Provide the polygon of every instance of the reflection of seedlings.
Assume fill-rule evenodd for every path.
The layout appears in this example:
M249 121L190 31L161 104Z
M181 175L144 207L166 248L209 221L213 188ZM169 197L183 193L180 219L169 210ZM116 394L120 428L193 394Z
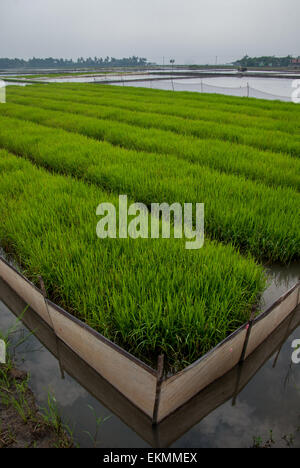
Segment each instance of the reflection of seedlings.
M96 427L94 436L93 437L89 431L84 431L90 438L93 444L93 447L96 448L96 447L99 442L97 441L98 437L99 430L101 425L111 417L109 416L104 418L100 416L100 417L96 414L95 410L91 405L87 405L90 409L95 417Z

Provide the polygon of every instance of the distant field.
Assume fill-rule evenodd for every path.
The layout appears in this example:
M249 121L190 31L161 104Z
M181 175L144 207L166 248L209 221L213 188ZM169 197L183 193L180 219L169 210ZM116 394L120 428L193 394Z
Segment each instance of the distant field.
M28 277L35 281L42 274L51 298L110 338L149 363L161 350L167 354L169 366L179 368L199 357L244 322L265 286L262 262L288 262L299 259L300 245L299 215L300 197L300 105L234 97L85 84L52 84L7 88L7 104L0 106L0 149L1 197L0 244L16 258ZM99 240L95 233L97 205L104 201L117 201L118 194L128 194L131 200L150 204L154 202L205 203L205 247L197 252L186 252L182 240Z
M74 76L97 75L113 74L116 75L120 74L124 74L125 73L101 70L97 70L99 71L86 71L76 72L72 71L68 72L52 73L45 74L19 75L11 75L11 77L25 79L46 78L57 78ZM6 76L3 77L6 78Z

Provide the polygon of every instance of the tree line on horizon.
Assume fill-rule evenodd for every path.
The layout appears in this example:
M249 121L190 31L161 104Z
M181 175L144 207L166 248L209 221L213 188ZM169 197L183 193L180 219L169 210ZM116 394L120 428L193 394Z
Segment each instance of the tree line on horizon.
M113 67L120 66L118 67L129 66L145 66L149 63L146 58L135 56L119 59L107 56L104 58L95 56L94 58L89 57L85 58L81 57L76 60L70 59L47 57L49 58L38 58L34 57L27 60L16 58L0 58L0 68L59 68L82 67Z
M292 66L294 58L290 55L283 57L270 56L252 57L246 55L241 59L232 63L237 66L250 67L285 67Z

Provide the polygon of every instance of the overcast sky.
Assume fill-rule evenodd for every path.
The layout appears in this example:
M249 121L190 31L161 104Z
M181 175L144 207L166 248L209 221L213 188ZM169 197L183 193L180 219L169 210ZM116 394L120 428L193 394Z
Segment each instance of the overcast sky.
M94 56L103 57L107 55L118 58L134 55L142 56L161 64L164 56L166 61L174 57L177 63L215 63L217 55L219 63L225 63L246 55L300 55L300 0L295 0L0 0L0 57L58 57L71 58Z

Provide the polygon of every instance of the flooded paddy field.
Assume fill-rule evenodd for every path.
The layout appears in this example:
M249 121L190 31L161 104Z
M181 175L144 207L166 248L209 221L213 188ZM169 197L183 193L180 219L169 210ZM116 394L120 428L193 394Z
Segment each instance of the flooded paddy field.
M151 427L151 422L146 420L143 415L138 413L112 388L106 384L76 356L61 345L61 358L56 358L54 341L44 330L45 326L40 319L31 320L31 330L21 322L16 326L16 317L23 312L24 303L0 280L0 329L4 333L12 327L17 328L11 337L12 345L25 338L24 344L16 348L14 354L18 367L30 373L30 386L34 393L40 407L46 407L49 392L55 397L59 411L64 421L73 431L75 443L82 447L128 448L147 447L193 448L210 447L251 447L256 444L264 445L270 438L270 431L272 431L275 447L300 446L300 414L297 410L300 393L300 375L299 366L291 362L292 344L293 340L300 339L300 309L293 315L293 323L286 322L266 345L267 351L261 349L250 358L241 372L241 388L235 393L238 372L234 370L218 382L199 394L185 407L156 428ZM271 283L264 295L264 303L266 307L276 300L277 296L292 286L300 275L300 264L284 268L274 267L270 273ZM96 435L96 417L104 419ZM101 389L100 393L95 392L96 388ZM6 304L11 304L12 312ZM216 391L221 389L221 395Z
M265 310L294 285L299 277L299 149L299 107L291 103L198 93L175 93L161 90L76 83L55 83L20 87L7 87L7 104L0 107L0 148L1 198L0 244L8 256L16 261L27 278L37 286L42 275L48 298L147 365L155 366L158 354L165 353L165 374L183 370L247 323L254 308L258 312ZM279 442L293 432L297 438L297 417L288 405L296 400L299 391L298 366L291 363L291 343L299 331L297 309L245 361L213 384L213 393L207 388L153 430L148 418L118 395L103 381L97 386L95 373L90 373L91 385L82 390L84 367L49 330L36 322L32 313L23 319L26 326L41 329L32 340L40 339L51 354L42 349L33 355L31 349L23 364L38 370L32 384L38 395L40 382L52 382L64 416L74 416L77 441L86 447L95 422L95 410L103 416L112 415L99 430L105 447L164 446L188 447L217 444L249 446L260 437L267 439L271 429ZM111 238L99 239L96 235L96 207L101 201L120 206L119 193L127 194L129 202L138 201L148 207L153 203L205 203L205 240L203 248L188 253L182 239ZM0 326L5 330L12 323L18 302L3 286ZM275 411L270 394L257 390L269 384L278 386L277 405L287 388L289 396L284 414ZM271 282L266 280L265 264L273 265ZM56 359L52 354L58 358L61 373L67 374L65 380L60 381ZM24 309L24 304L18 308L17 316ZM249 390L254 381L257 391ZM236 433L232 428L236 417ZM81 400L84 410L77 407Z
M65 73L53 72L47 74L47 71L33 74L21 74L5 73L1 76L14 80L20 78L24 84L34 82L65 83L95 83L99 84L108 82L112 85L142 87L156 89L176 91L187 91L203 93L215 93L234 96L247 97L270 100L279 100L287 102L291 101L294 89L292 85L295 80L299 78L298 71L251 70L241 75L237 69L215 69L211 68L195 70L187 68L174 69L170 68L157 68L148 70L132 71L128 70L106 71L66 71ZM14 83L7 80L7 84ZM268 74L273 76L277 77L268 77Z

